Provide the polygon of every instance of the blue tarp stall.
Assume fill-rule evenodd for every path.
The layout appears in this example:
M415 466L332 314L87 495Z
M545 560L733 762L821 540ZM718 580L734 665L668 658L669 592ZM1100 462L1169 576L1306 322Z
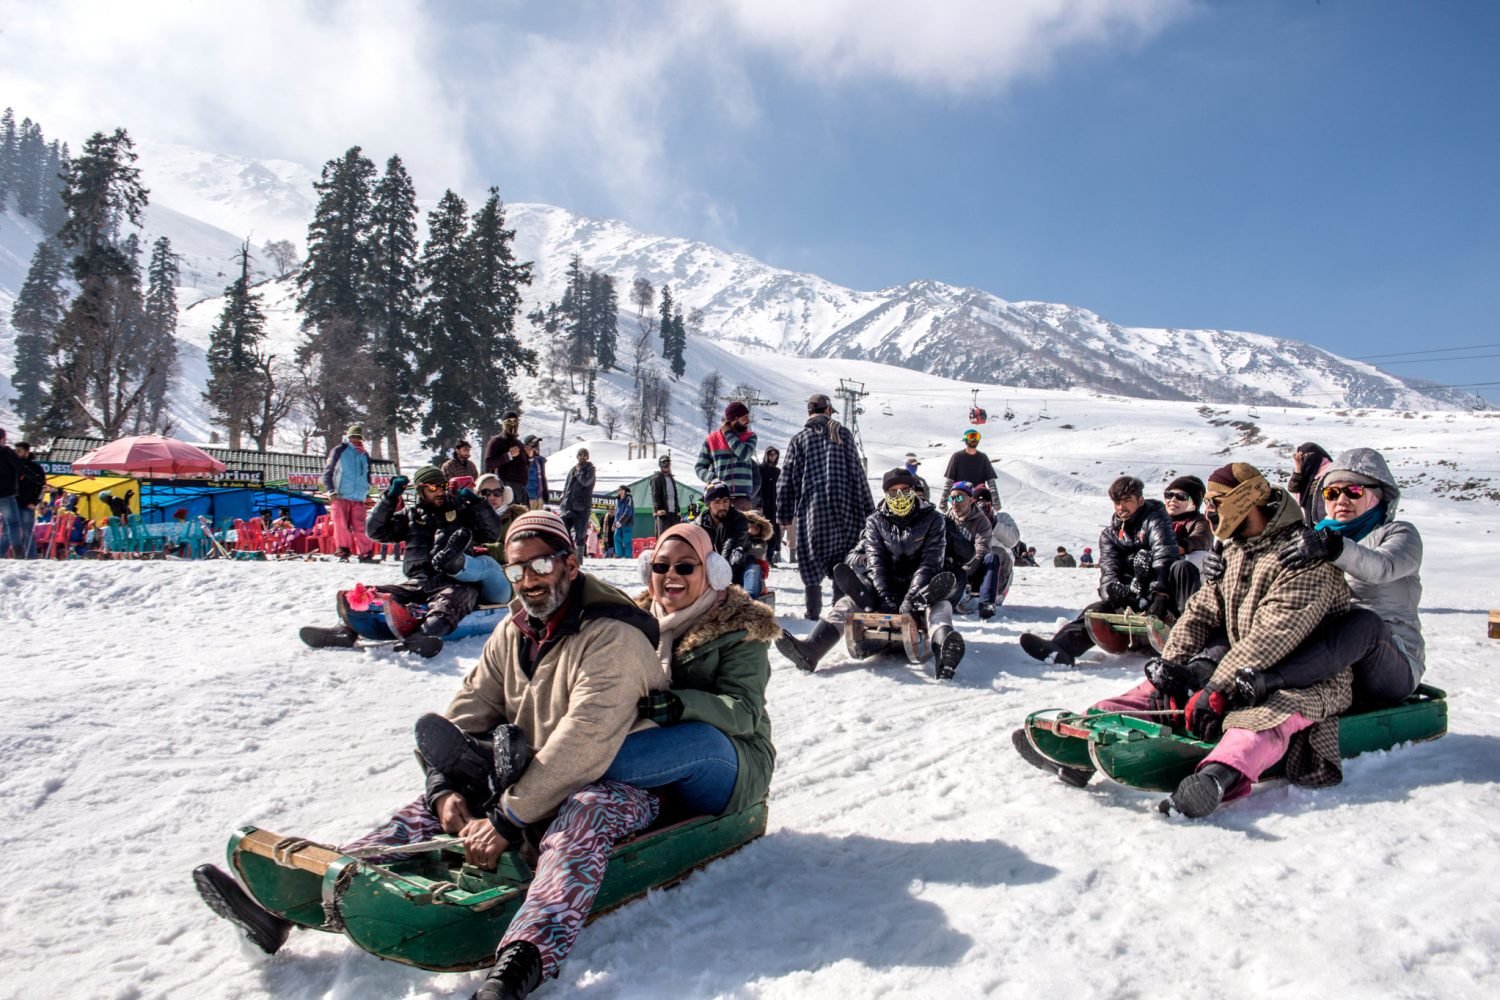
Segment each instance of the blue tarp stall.
M274 520L282 508L286 508L293 523L298 528L311 529L319 516L326 512L326 504L305 494L280 490L206 486L166 482L150 483L141 499L141 516L146 523L161 523L172 520L176 510L185 510L189 518L208 517L217 528L237 519L250 520L269 510Z

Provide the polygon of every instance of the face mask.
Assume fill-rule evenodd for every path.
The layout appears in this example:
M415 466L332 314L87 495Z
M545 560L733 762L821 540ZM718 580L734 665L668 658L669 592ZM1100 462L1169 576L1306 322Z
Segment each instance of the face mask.
M914 508L917 498L914 491L900 491L886 494L886 505L888 510L897 517L903 517L909 514Z

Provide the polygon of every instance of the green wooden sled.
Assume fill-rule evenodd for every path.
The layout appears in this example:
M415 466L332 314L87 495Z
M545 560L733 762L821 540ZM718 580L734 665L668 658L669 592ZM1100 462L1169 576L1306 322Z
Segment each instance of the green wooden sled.
M533 872L517 851L506 851L493 873L465 863L461 841L383 864L353 858L323 846L246 826L231 837L227 853L230 867L261 905L303 927L345 934L356 946L379 957L433 971L464 971L490 966L496 947L526 895ZM712 860L731 853L765 833L767 818L765 802L738 813L693 818L648 832L615 847L589 919L658 888L674 884Z
M1038 750L1056 762L1074 767L1095 768L1118 783L1143 790L1172 791L1215 746L1196 739L1169 724L1117 713L1091 711L1082 715L1047 709L1027 717L1026 732ZM1424 684L1403 703L1339 717L1340 752L1345 759L1372 750L1386 750L1402 743L1435 740L1447 732L1446 694L1442 690ZM1268 778L1281 776L1282 766L1278 763L1263 776Z

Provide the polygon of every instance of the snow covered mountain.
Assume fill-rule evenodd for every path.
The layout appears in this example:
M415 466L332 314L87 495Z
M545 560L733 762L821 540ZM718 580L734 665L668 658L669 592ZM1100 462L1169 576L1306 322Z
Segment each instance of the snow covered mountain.
M644 234L619 221L584 217L553 206L519 203L507 206L520 258L536 261L536 278L525 307L561 298L566 263L576 252L589 268L615 275L623 303L636 276L671 286L677 302L703 316L688 347L712 341L730 351L875 361L989 386L990 406L1006 387L1087 390L1143 398L1291 405L1376 407L1415 410L1482 408L1485 402L1466 393L1395 376L1306 344L1252 333L1122 327L1086 309L1058 304L1007 301L987 291L922 280L876 291L848 289L811 274L788 271L696 241ZM199 397L207 374L202 354L240 243L249 239L254 250L273 238L301 244L313 209L315 170L284 161L245 159L148 141L138 142L143 179L152 196L145 217L147 242L165 234L182 257L183 378L172 399L179 432L202 438L209 432ZM0 419L11 420L9 374L14 368L14 334L8 318L39 233L27 220L0 213ZM267 290L272 350L289 352L297 336L290 281L282 280ZM260 277L271 278L269 257L259 253ZM435 190L425 190L424 209L435 203ZM622 315L622 329L634 328L633 317Z

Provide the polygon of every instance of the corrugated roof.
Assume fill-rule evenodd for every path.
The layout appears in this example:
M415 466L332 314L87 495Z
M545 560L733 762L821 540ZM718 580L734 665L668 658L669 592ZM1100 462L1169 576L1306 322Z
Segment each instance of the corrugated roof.
M270 485L288 482L291 477L317 477L321 475L326 460L324 456L225 448L213 445L195 445L225 464L231 470L261 470L265 484ZM103 439L84 437L54 437L47 452L32 456L41 462L70 463L106 443ZM371 458L371 477L396 475L395 463L387 459Z

